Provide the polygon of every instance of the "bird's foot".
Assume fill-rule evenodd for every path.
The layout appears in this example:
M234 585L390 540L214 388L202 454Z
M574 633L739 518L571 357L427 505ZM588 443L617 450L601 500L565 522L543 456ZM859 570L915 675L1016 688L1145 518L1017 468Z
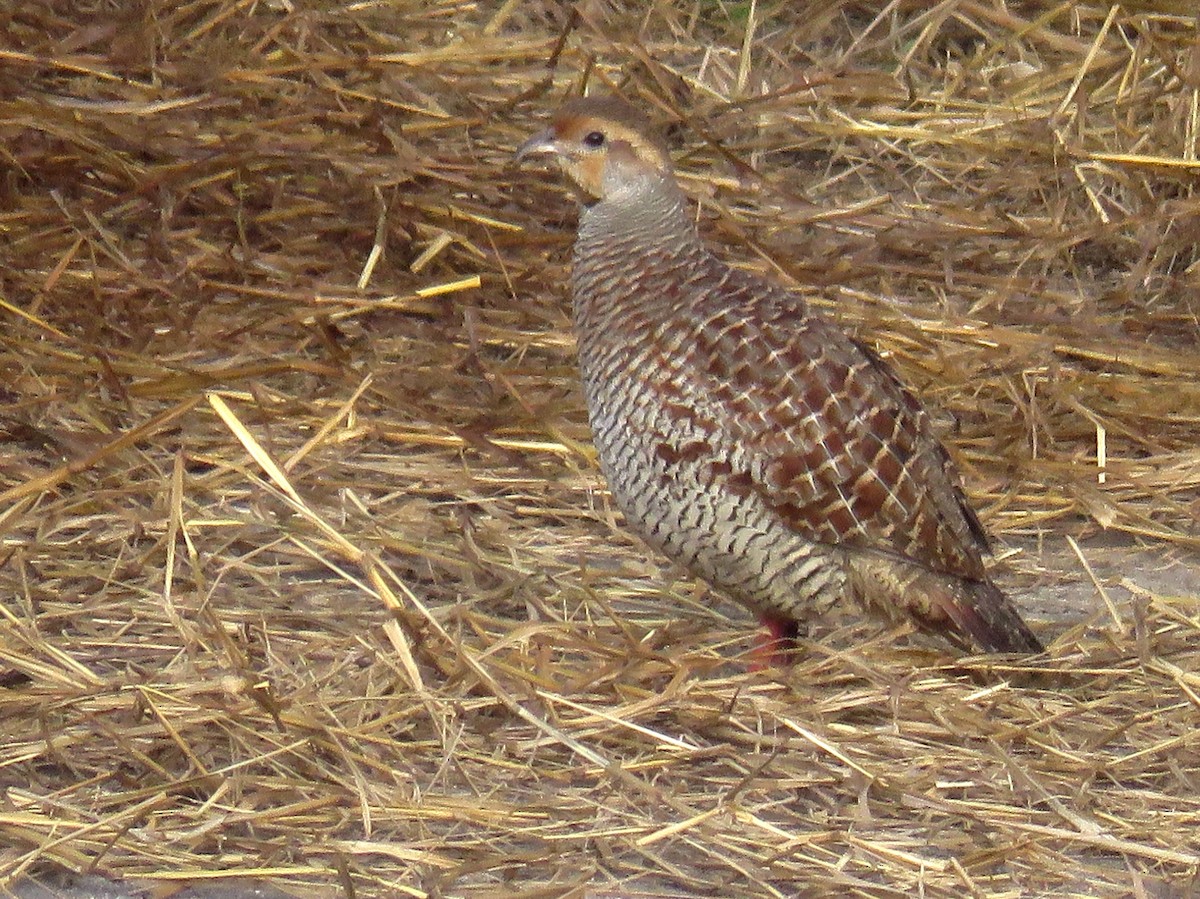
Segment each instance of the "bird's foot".
M797 648L797 638L799 634L799 627L796 621L772 616L762 616L762 621L767 630L767 634L758 635L749 654L750 659L749 670L758 671L771 667L787 668L793 663Z

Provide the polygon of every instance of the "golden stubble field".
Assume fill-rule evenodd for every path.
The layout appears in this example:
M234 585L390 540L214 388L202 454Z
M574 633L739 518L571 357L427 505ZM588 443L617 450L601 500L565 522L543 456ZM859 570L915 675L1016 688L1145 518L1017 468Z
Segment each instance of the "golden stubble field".
M1200 861L1200 603L1187 573L1200 540L1200 363L1196 256L1200 41L1191 3L916 2L554 3L47 0L0 9L0 870L0 885L66 870L137 882L166 897L180 883L250 876L301 896L489 896L1190 896ZM663 563L622 530L595 466L575 376L564 284L575 213L559 178L510 166L511 152L562 98L583 88L617 90L664 123L706 236L729 259L792 285L892 361L934 409L1000 550L997 577L1022 600L1051 650L1030 665L959 656L944 645L867 627L820 636L791 670L747 671L752 620Z

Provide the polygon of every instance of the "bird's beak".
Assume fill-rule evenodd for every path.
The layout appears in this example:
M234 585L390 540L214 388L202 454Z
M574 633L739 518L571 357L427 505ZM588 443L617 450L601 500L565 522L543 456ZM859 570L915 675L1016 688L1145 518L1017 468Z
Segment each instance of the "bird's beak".
M518 148L514 157L514 161L521 162L533 156L539 156L552 155L558 152L554 133L551 129L547 129L532 136Z

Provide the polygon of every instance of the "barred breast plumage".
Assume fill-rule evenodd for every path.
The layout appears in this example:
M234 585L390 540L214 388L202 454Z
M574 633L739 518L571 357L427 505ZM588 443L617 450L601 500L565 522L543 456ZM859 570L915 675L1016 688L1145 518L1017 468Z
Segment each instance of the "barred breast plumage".
M586 196L575 246L572 285L582 380L598 455L615 501L643 539L761 616L777 639L793 640L800 622L855 607L910 618L926 629L990 651L1038 652L1042 647L1009 599L991 582L983 562L987 538L922 407L881 359L808 308L801 296L724 264L703 247L673 173L668 152L641 115L621 100L588 98L567 102L546 131L529 139L518 156L551 155Z

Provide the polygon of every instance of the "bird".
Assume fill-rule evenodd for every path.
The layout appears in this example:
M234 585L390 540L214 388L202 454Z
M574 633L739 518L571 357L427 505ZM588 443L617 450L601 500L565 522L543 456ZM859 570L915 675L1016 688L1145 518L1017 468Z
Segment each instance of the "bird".
M517 162L555 162L582 198L571 268L572 313L583 391L598 461L616 507L643 540L707 584L754 611L766 626L768 659L787 663L816 622L868 616L913 624L968 651L1035 654L1044 647L986 570L990 540L924 407L883 358L813 309L801 292L727 264L704 245L689 201L677 181L668 147L644 113L616 95L569 98L516 152Z

